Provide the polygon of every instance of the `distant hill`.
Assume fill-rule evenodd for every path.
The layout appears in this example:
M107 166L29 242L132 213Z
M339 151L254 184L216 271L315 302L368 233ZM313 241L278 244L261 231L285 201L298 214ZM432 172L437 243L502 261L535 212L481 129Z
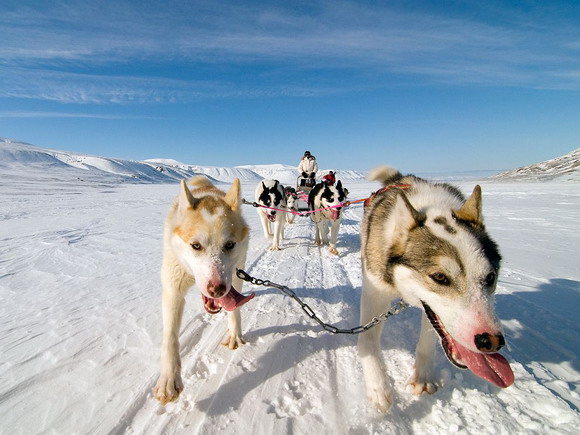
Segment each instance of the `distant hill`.
M560 157L543 162L534 164L500 173L490 178L494 180L503 181L580 181L580 147L570 153Z
M286 184L295 184L297 173L296 167L280 164L230 167L216 167L182 163L171 159L153 159L142 161L136 161L93 156L44 148L6 138L0 138L0 170L13 176L25 178L31 171L36 170L35 175L48 179L73 180L79 179L106 182L154 183L173 182L196 175L205 175L215 181L230 182L236 177L245 182L257 182L265 178L275 178ZM341 180L364 180L364 173L348 170L337 172Z
M256 165L246 165L231 167L200 166L195 164L187 164L170 159L161 158L137 161L86 155L78 153L49 149L10 139L0 137L0 169L4 175L22 178L27 178L33 170L36 178L70 181L81 180L109 183L170 183L202 174L217 182L230 182L235 178L239 178L244 182L257 182L263 179L279 179L283 184L294 185L298 174L295 166L280 164ZM580 181L580 148L566 155L544 162L508 171L492 176L487 180L508 181ZM484 171L474 172L456 173L458 174L417 174L425 177L434 179L455 180L483 177L490 175ZM362 171L331 169L336 171L339 179L348 182L364 181L366 176ZM319 175L327 173L330 169L321 169Z

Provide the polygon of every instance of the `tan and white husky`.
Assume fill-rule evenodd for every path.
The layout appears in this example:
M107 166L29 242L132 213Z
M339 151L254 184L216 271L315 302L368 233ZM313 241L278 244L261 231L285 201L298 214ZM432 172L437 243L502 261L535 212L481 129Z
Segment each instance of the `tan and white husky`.
M223 344L234 350L244 343L241 333L241 319L239 307L252 298L254 294L244 297L236 289L241 291L242 281L235 276L236 268L244 268L249 239L249 229L242 217L241 208L240 181L236 178L227 194L216 188L203 175L191 179L192 191L182 180L180 194L171 207L164 224L164 253L161 271L163 326L163 340L161 352L161 373L154 391L155 397L164 404L176 400L183 389L178 338L187 289L197 283L205 309L212 315L224 308L228 313L228 332Z
M381 181L386 188L372 197L365 209L361 230L361 250L363 273L363 288L361 300L361 324L365 324L388 309L393 299L400 297L408 303L423 310L422 323L414 370L408 382L414 394L433 393L436 389L432 371L434 353L438 335L446 355L453 364L461 368L467 368L477 375L498 386L505 388L513 383L514 376L506 359L498 353L505 343L501 326L494 309L494 296L501 259L497 246L485 231L482 213L481 189L477 185L467 201L458 189L446 184L434 184L413 176L404 176L390 167L381 167L371 172L371 179ZM369 400L382 412L387 412L392 403L392 393L380 355L381 324L360 335L358 344ZM388 188L403 183L408 186Z

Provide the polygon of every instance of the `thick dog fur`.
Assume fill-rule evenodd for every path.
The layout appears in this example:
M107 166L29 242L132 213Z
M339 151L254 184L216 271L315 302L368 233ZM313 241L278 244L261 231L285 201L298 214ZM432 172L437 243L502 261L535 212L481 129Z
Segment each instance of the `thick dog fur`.
M345 191L340 180L335 185L330 186L325 183L319 183L310 191L308 200L310 210L320 210L311 214L313 222L315 223L315 244L329 244L329 252L334 255L338 255L338 251L336 245L339 229L342 218L342 207L335 207L345 201L346 197ZM328 236L329 225L330 223L330 240Z
M413 176L404 176L390 167L381 167L371 173L370 178L382 182L384 186L405 183L411 186L407 189L395 188L379 192L366 207L361 229L361 250L363 273L363 288L361 300L361 324L365 324L387 310L394 298L402 297L406 302L423 310L421 331L417 347L414 371L408 382L414 394L432 393L437 389L432 374L433 358L438 333L441 338L441 343L450 361L459 367L471 369L477 375L501 387L506 387L513 383L513 374L506 360L496 352L505 344L500 325L494 310L494 296L501 259L497 246L486 233L483 222L480 187L476 186L471 196L466 200L458 189L446 184L433 184ZM392 403L392 393L380 355L380 337L382 328L380 324L360 335L358 345L369 399L380 412L387 412Z
M269 250L280 250L280 242L283 238L284 226L286 222L286 213L266 208L259 207L256 209L261 221L265 238L272 238L272 244ZM255 192L255 202L261 205L281 210L285 210L287 206L287 200L284 191L284 187L280 184L278 180L263 180L257 186Z
M241 209L240 181L236 178L227 194L216 188L205 177L199 176L191 180L192 190L182 181L180 194L171 207L164 224L164 253L161 271L163 323L163 340L161 352L161 373L154 391L155 397L164 404L177 399L183 388L178 338L187 290L196 283L201 292L205 307L210 312L216 312L215 301L221 298L225 299L233 287L241 292L242 282L235 274L235 269L244 267L249 239L249 229L242 217ZM241 322L240 309L228 312L228 332L224 344L233 350L244 343L241 333Z

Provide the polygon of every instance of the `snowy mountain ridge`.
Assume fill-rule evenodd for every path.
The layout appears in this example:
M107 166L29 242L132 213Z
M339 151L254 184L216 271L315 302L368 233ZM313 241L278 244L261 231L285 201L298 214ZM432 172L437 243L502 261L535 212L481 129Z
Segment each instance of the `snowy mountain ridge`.
M526 166L503 172L492 177L492 179L502 181L572 181L580 181L580 148L579 148L563 156L539 163Z
M187 164L171 159L150 159L142 161L136 161L85 155L79 153L55 150L39 147L26 143L0 137L0 168L6 169L40 167L45 171L59 173L59 177L65 175L83 179L90 177L106 178L112 181L117 181L139 183L159 183L172 182L202 174L207 176L214 181L231 182L235 177L244 182L257 182L265 178L275 178L284 183L294 184L297 174L297 169L292 166L279 164L265 165L226 167L202 166L191 164ZM365 179L365 175L359 171L339 171L340 179L352 181Z
M244 182L257 182L263 179L278 179L284 184L291 185L295 183L298 174L295 166L283 164L243 165L231 167L203 166L183 163L173 159L159 158L136 161L86 155L79 153L55 150L41 147L7 138L0 137L0 167L6 170L20 168L41 167L46 177L81 179L94 178L101 181L139 183L167 183L202 174L217 182L231 182L235 177ZM416 175L433 180L442 181L457 181L469 179L487 179L498 181L520 181L529 182L554 180L580 182L580 148L565 155L551 160L507 171L494 175L492 171L471 171L450 174L432 173L417 173ZM320 170L318 174L324 174L331 170L335 171L339 179L349 182L363 181L366 177L365 173L358 171L329 168Z

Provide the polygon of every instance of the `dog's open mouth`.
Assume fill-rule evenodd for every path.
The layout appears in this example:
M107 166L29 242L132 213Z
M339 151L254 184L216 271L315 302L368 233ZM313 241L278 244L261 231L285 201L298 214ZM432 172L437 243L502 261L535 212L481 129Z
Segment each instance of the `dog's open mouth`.
M339 219L340 215L340 210L335 208L334 208L332 209L331 210L331 218L332 220L336 220Z
M502 388L506 388L513 384L514 380L514 375L508 362L503 356L498 353L481 353L472 351L463 346L451 337L438 317L426 303L422 302L427 316L434 328L441 338L441 344L448 359L456 366L463 369L468 369L478 376Z
M242 295L238 291L231 287L230 291L224 296L220 298L210 298L202 294L202 300L206 311L211 314L216 314L220 312L223 307L227 311L232 311L248 302L255 297L255 293L252 293L246 296Z

